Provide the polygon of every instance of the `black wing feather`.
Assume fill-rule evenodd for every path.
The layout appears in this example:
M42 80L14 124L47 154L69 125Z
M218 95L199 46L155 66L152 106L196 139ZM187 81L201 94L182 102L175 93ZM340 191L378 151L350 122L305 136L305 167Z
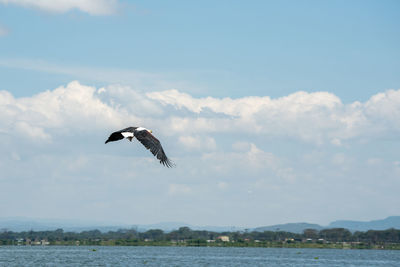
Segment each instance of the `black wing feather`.
M153 155L159 160L160 160L160 163L167 167L173 167L174 165L167 157L161 145L160 141L156 138L149 132L147 130L143 130L141 131L134 131L134 134L137 139L149 150L150 150Z
M120 133L122 132L114 132L114 134L113 132L105 142L106 145L109 142L117 141L122 139L125 137Z
M130 132L134 133L134 132L137 127L130 127L123 129L112 133L109 137L105 142L106 145L108 142L117 141L122 139L125 137L122 134L122 132Z

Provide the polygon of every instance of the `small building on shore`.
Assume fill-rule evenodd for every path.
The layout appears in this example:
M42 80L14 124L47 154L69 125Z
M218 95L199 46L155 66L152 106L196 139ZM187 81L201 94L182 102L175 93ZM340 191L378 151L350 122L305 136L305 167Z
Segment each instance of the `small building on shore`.
M219 236L218 235L217 240L219 240L223 242L229 242L230 241L229 236Z

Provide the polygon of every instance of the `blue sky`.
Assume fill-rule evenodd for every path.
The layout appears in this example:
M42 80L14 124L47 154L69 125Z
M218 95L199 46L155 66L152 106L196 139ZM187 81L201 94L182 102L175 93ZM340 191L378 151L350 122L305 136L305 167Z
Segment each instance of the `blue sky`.
M128 1L86 0L77 2L0 0L0 155L3 172L0 178L0 208L5 217L19 216L49 218L70 218L138 224L166 221L182 221L197 225L220 225L257 226L278 223L306 221L324 224L337 219L369 220L399 214L400 200L396 190L400 184L400 161L398 136L400 132L400 26L399 1L202 1ZM174 170L164 169L139 144L124 142L102 145L109 132L131 125L140 125L152 129L162 142L167 153L178 165ZM15 194L21 194L30 199L14 199Z

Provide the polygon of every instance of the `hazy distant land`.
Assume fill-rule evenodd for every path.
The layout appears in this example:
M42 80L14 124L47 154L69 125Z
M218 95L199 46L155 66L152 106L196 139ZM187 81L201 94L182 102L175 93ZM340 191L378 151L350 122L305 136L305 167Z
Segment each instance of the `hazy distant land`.
M264 231L283 231L295 233L302 233L306 229L313 229L318 230L333 228L344 228L353 232L357 231L380 230L384 230L392 228L396 229L400 229L400 216L391 216L380 220L362 221L340 220L332 222L326 226L304 222L296 223L290 223L252 228L229 226L196 226L181 222L166 222L155 224L142 225L138 224L105 223L69 220L32 219L28 218L0 218L0 230L18 231L26 231L33 230L37 231L54 230L61 228L65 231L70 231L77 232L97 229L103 232L110 231L114 231L122 228L127 229L132 228L140 232L144 232L151 229L159 229L165 232L168 232L179 229L181 227L188 227L193 230L202 230L218 232L253 231L263 232Z
M188 227L180 227L179 229L169 232L165 232L159 229L148 230L144 232L140 232L135 229L121 229L114 231L102 232L98 230L94 230L78 232L66 232L62 229L47 231L31 231L15 232L6 230L0 231L0 245L13 246L44 246L48 245L69 246L179 246L226 247L267 247L290 248L324 248L347 249L400 249L400 230L393 229L383 230L370 230L366 232L357 231L353 233L346 229L342 228L334 228L318 230L314 229L305 229L302 234L283 231L250 231L246 229L245 231L234 231L220 232L201 230L193 230Z

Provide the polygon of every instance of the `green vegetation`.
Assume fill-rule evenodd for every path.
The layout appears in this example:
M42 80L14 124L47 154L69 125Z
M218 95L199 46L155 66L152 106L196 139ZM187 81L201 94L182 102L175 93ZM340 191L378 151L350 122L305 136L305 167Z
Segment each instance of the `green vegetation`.
M0 233L0 245L87 245L110 246L213 246L236 247L275 247L298 248L327 248L350 249L400 249L400 230L392 229L381 231L376 231L372 230L365 232L359 232L351 233L348 229L340 228L326 229L319 231L312 229L307 229L301 234L279 231L275 232L271 231L257 232L224 232L220 233L207 231L194 231L187 227L181 227L178 230L166 233L158 229L149 230L145 232L139 232L134 229L121 229L117 231L101 232L99 230L85 231L79 233L73 232L64 232L61 228L54 231L37 231L15 232L4 230Z

